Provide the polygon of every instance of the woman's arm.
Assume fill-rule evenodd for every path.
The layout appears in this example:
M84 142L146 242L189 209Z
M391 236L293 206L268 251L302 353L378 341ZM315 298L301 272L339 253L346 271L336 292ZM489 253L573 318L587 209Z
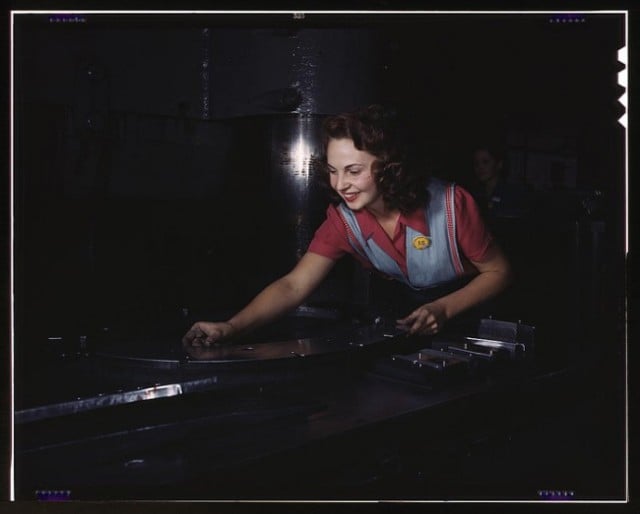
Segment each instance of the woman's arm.
M203 344L208 345L254 329L271 321L302 303L329 273L335 263L332 259L313 253L307 252L298 263L291 272L272 283L262 291L244 308L227 321L223 322L196 322L183 338L183 343L196 345Z
M512 274L510 265L508 260L497 244L492 243L487 253L487 258L481 262L471 261L479 273L464 287L434 301L420 307L403 319L398 320L398 327L406 330L411 334L421 334L426 335L438 333L448 320L468 309L477 305L495 296L504 290L510 284Z

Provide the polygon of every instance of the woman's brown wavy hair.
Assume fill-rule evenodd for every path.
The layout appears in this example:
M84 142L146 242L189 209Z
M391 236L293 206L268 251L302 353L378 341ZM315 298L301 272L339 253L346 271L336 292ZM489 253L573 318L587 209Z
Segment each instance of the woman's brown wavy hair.
M387 207L400 210L403 214L407 214L425 205L427 198L426 184L427 178L426 174L414 172L408 164L405 146L405 142L400 140L396 117L379 105L373 105L348 113L344 113L329 117L323 122L323 150L322 163L328 182L327 149L330 139L351 139L356 149L368 152L376 158L372 167L377 186ZM330 188L333 200L339 201L340 197Z

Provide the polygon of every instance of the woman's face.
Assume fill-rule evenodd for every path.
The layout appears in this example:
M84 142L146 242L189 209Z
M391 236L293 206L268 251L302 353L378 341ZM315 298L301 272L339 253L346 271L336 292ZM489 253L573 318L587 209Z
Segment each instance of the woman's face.
M356 211L365 208L377 210L384 206L382 196L377 187L372 167L376 159L372 154L356 149L351 139L330 139L327 149L327 160L331 186L340 196L349 208Z
M483 183L498 176L502 165L501 161L497 161L488 150L478 150L474 152L473 159L473 164L474 172L478 180Z

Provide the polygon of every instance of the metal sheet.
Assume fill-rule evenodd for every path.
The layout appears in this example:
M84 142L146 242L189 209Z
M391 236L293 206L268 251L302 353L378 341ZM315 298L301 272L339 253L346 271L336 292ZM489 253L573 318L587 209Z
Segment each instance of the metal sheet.
M303 358L310 359L323 356L345 354L358 349L382 343L388 343L400 333L376 326L364 327L337 327L329 336L289 339L280 341L262 342L254 342L252 338L242 339L230 343L208 346L183 345L175 340L164 340L160 338L132 341L125 339L104 343L93 352L96 357L114 361L126 361L132 365L146 366L162 368L180 368L187 369L196 366L205 366L214 367L219 364L268 362L281 361Z
M377 326L341 327L329 337L306 338L247 344L238 343L209 347L184 346L173 338L150 338L136 341L126 339L103 341L90 356L84 357L77 365L91 375L95 382L92 391L78 391L71 397L63 390L59 398L44 404L29 405L16 412L16 423L23 423L137 402L211 390L285 382L301 378L314 370L322 370L329 364L347 366L371 354L374 349L390 353L401 348L396 341L396 334ZM119 377L121 384L117 389L107 385ZM102 378L105 385L103 392L97 393ZM77 376L79 384L87 377Z
M15 419L17 424L25 423L47 418L78 413L99 408L161 398L165 398L184 394L180 384L165 384L137 390L117 392L112 394L103 394L71 401L41 406L16 412Z

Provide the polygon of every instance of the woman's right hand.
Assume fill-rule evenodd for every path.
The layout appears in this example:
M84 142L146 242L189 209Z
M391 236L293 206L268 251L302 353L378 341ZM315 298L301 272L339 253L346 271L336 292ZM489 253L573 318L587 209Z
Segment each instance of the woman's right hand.
M195 323L184 336L182 340L184 345L201 346L208 346L230 338L235 334L236 330L230 322L209 322L201 321Z
M287 311L299 305L317 286L328 274L336 262L329 258L308 251L290 272L286 275L272 283L262 291L241 311L232 317L233 324L229 322L208 322L202 321L195 323L183 337L182 341L185 346L207 346L230 339L239 332L246 333L260 326L273 320Z

